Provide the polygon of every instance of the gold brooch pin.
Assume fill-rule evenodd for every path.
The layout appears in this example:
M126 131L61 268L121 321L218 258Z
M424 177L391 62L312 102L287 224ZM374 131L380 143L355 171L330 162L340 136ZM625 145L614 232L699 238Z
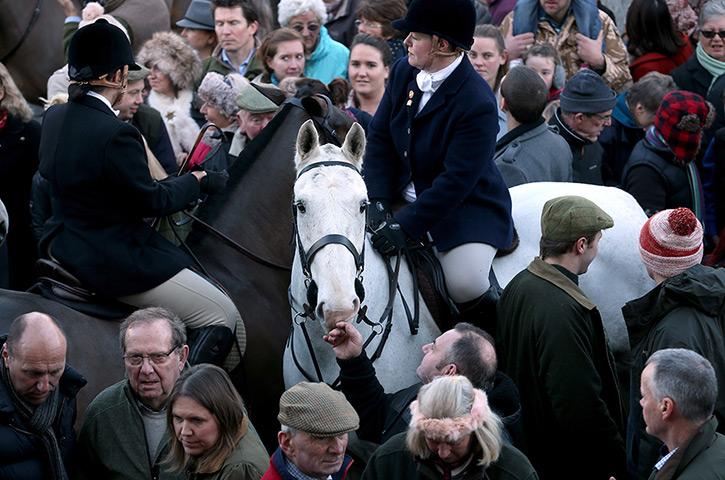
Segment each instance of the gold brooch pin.
M409 97L411 100L414 96L414 91L410 90L412 91L409 91Z
M408 100L406 104L408 107L412 106L412 100Z

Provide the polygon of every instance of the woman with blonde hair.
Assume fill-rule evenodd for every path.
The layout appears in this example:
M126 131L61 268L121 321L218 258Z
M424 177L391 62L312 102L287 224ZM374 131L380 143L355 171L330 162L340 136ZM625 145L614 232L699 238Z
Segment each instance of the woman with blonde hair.
M35 281L35 272L34 263L37 258L37 242L32 233L29 207L32 178L39 165L38 152L40 140L40 125L32 119L33 113L17 87L6 67L0 62L0 199L6 206L12 227L7 237L7 245L2 248L7 249L9 281L0 283L0 287L26 291Z
M407 433L394 436L373 454L361 479L392 478L410 480L428 478L448 479L452 478L521 479L539 479L527 458L515 448L501 440L501 419L490 409L486 394L481 390L475 389L466 377L459 375L438 377L421 388L417 399L411 405L412 418Z
M211 480L259 480L268 467L269 456L245 413L242 400L226 373L220 368L207 363L189 368L181 375L170 394L167 406L167 427L171 440L170 450L166 460L172 471L185 471L189 478Z

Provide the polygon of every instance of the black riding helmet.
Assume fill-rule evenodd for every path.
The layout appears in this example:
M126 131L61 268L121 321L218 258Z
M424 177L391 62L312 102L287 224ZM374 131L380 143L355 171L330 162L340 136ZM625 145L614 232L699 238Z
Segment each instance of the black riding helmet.
M469 50L473 43L473 36L476 18L476 12L471 0L413 0L404 18L391 22L394 29L407 32L419 32L440 37L465 50Z
M69 76L71 80L82 82L98 79L102 76L122 68L128 64L129 70L138 70L142 68L135 63L130 43L125 34L118 28L110 24L104 19L98 19L97 21L78 30L71 39L68 54Z

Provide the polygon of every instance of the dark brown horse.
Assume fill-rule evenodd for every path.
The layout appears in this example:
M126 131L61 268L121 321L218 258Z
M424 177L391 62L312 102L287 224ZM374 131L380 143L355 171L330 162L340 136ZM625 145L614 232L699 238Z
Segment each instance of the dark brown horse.
M276 444L278 400L284 389L282 374L282 357L291 319L287 294L294 251L290 242L292 233L290 209L294 176L294 146L298 128L311 116L305 110L286 104L265 129L245 149L230 170L230 179L224 192L206 202L201 209L201 218L232 240L260 257L281 267L269 267L247 257L229 242L196 225L188 241L203 266L229 293L242 315L247 329L247 349L243 363L230 375L247 402L252 420L266 446L272 450ZM67 332L69 348L68 361L88 378L89 382L79 397L79 419L88 404L101 390L123 378L123 366L118 339L118 322L95 319L35 295L0 290L0 333L6 332L12 320L19 315L32 311L44 311L58 318ZM336 133L343 138L352 124L352 117L336 109L330 120L336 127ZM308 98L301 101L312 115L324 116L328 105L318 98Z

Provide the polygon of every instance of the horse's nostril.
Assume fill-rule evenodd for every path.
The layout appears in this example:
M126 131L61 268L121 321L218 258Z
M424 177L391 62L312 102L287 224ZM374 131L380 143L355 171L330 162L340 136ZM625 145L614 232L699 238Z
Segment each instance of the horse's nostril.
M324 318L324 302L319 302L316 309L316 313L317 317L321 319Z
M353 301L353 310L358 310L360 305L360 301L359 298L355 297Z

